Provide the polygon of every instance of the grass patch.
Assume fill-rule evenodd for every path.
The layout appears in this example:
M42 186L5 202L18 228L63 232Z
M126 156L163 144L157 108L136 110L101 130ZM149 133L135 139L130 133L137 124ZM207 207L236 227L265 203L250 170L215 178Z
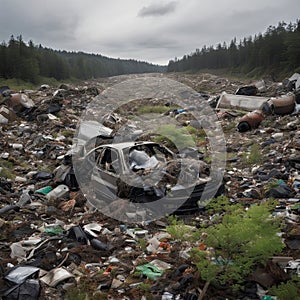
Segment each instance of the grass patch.
M8 169L12 169L14 165L11 161L3 160L5 159L0 159L0 167L6 168Z
M148 242L144 239L140 238L138 240L138 244L142 251L145 251L147 247Z
M148 283L143 283L138 286L138 290L144 295L147 300L151 300L153 299L152 295L150 291L150 289L152 285Z
M157 134L159 134L159 136L155 137L155 141L159 143L163 143L167 146L171 148L175 145L177 148L179 150L185 147L195 147L195 143L196 141L192 135L184 128L179 128L172 124L167 124L169 125L164 125L160 127L157 131Z
M83 300L90 299L97 300L108 299L107 296L108 296L106 292L101 291L101 292L97 290L97 287L99 283L97 285L97 279L101 277L95 275L96 280L95 278L94 280L86 276L81 277L79 281L75 283L75 285L69 288L66 292L64 296L64 299L71 300Z
M15 177L15 175L8 170L6 169L1 169L0 167L0 177L3 177L7 179L14 179Z
M137 113L140 114L144 114L153 113L162 114L167 112L171 110L177 109L179 107L172 106L168 106L170 107L163 105L143 105L137 108Z
M61 135L65 136L66 138L71 137L71 139L74 135L74 131L68 130L63 130L62 132L61 130Z
M71 289L67 291L66 295L66 299L73 300L85 300L87 295L85 292L81 292L74 288L75 289Z
M11 170L14 166L15 165L11 162L6 160L0 159L0 176L5 178L8 179L13 179L15 178L15 174L13 174Z
M24 90L22 89L30 90L38 88L36 87L38 86L31 83L24 81L20 79L6 79L0 78L0 86L7 86L11 89L17 91Z
M235 68L230 68L210 69L208 68L189 72L190 74L201 74L205 75L209 74L217 76L225 77L232 81L236 81L240 82L241 81L245 82L245 84L253 82L253 80L258 80L265 76L269 76L275 72L269 69L257 68L253 69L248 67L241 68L240 66ZM290 70L283 69L279 74L276 70L276 79L281 82L284 78L289 77L291 72ZM298 68L293 71L299 73ZM187 74L188 72L184 72Z
M193 139L194 140L198 142L203 142L205 141L207 136L204 129L197 129L189 125L185 127L185 131L186 129L188 133L192 135Z
M203 158L204 162L206 162L207 164L211 164L212 160L212 157L210 156L206 156Z
M138 288L140 290L145 292L149 292L151 287L151 284L147 283L143 283L139 285Z
M235 122L231 122L229 123L226 125L225 125L223 129L227 132L232 130L236 128L236 123Z
M39 88L41 84L47 84L50 86L58 86L62 83L74 83L74 84L83 82L81 80L73 78L66 80L59 81L52 77L47 77L39 76L38 79L38 83L34 84L20 79L12 78L8 79L0 78L0 86L7 86L12 90L16 91L27 90L35 90Z
M252 166L250 165L252 165L261 163L263 159L263 154L262 154L260 145L257 143L255 143L250 146L250 151L242 154L242 160L244 165Z

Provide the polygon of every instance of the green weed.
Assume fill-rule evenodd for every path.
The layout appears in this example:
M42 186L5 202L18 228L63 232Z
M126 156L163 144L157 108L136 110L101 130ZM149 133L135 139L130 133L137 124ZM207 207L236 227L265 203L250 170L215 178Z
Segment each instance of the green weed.
M250 146L250 151L242 154L242 160L244 165L250 166L252 165L261 163L263 159L263 154L262 154L260 145L257 143L255 143Z
M299 292L300 280L297 276L294 276L293 278L285 283L282 283L277 286L274 286L269 289L269 293L276 296L281 300L300 300Z
M146 114L151 113L162 114L167 112L171 110L177 109L179 107L171 106L173 107L161 105L143 105L137 108L137 113L140 114Z
M185 128L183 128L179 127L179 128L172 124L167 124L169 125L164 125L160 127L157 131L157 132L160 136L156 137L155 140L160 143L161 142L165 142L168 147L169 145L170 149L174 144L179 150L183 148L191 146L191 147L195 147L195 141Z

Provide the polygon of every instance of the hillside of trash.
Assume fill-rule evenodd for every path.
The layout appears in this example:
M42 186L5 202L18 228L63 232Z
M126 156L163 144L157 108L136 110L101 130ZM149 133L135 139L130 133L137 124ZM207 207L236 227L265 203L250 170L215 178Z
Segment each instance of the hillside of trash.
M210 74L191 74L169 73L167 74L125 75L86 81L81 84L62 84L58 87L43 84L36 90L15 91L6 86L0 87L0 276L0 290L3 300L30 299L200 299L205 291L204 299L280 299L272 289L300 277L300 74L295 73L280 83L266 77L259 80L234 80ZM202 235L198 240L182 240L172 234L169 229L175 219L193 231L211 227L223 218L222 210L217 212L200 205L191 212L149 221L144 211L125 211L121 203L107 204L107 212L113 211L118 218L109 217L88 201L77 181L72 162L72 147L82 113L90 102L110 87L130 79L148 76L171 79L182 83L195 90L214 112L225 136L226 146L226 165L221 188L218 192L219 199L227 199L229 205L241 204L245 211L268 200L274 201L269 218L281 218L281 227L277 234L282 239L282 250L269 257L265 265L257 265L236 291L230 281L221 286L212 281L206 291L202 275L189 251L195 247L206 253L208 261L220 264L228 263L221 257L213 257L214 249L208 248ZM106 115L101 130L99 145L105 144L125 122L135 134L135 121L140 114L134 101L124 108ZM164 111L160 112L162 125L167 122L165 117L174 119L183 127L193 128L193 133L198 134L202 129L192 116L195 107L173 107L172 102L162 102L157 99L143 99L142 104L154 107L164 106ZM203 138L196 143L200 154L203 179L208 176L206 168L210 163L207 139ZM96 137L98 123L89 123L84 134L91 138ZM177 164L173 164L171 172L173 177L176 172ZM129 222L119 221L123 213ZM300 287L296 292L300 298Z

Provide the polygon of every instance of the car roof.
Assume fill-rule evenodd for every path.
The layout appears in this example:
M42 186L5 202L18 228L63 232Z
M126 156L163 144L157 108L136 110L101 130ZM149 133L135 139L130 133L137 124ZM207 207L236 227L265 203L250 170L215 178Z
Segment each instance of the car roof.
M138 141L134 142L123 142L117 143L103 144L96 147L87 152L85 156L88 156L95 151L102 148L109 148L117 150L119 152L132 147L140 145L157 145L157 146L166 148L168 152L172 155L174 154L171 150L164 146L159 144L159 143L148 141Z
M139 142L123 142L119 143L105 144L98 147L96 148L104 147L108 147L113 148L117 150L121 150L123 149L132 147L140 145L158 145L159 147L159 144L154 142L146 141L141 141Z

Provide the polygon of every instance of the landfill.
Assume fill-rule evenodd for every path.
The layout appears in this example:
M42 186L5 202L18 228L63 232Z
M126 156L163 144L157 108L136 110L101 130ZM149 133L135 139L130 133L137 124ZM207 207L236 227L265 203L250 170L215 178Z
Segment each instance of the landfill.
M119 221L100 212L88 202L77 181L72 162L73 140L82 112L90 101L114 84L143 75L123 75L108 78L96 79L77 84L63 84L59 86L42 85L39 89L15 91L6 86L0 88L0 227L1 231L0 248L0 290L2 299L48 299L198 299L206 283L199 279L199 273L188 251L195 245L180 242L167 232L169 217L148 221L144 211L127 212L128 223ZM268 293L268 289L272 284L286 281L293 275L300 276L300 105L299 74L295 74L282 82L275 82L267 77L256 82L236 81L209 74L171 74L150 74L159 78L163 76L181 82L194 89L214 110L223 129L226 141L226 166L221 193L233 202L241 203L245 208L270 198L279 202L271 215L283 217L282 239L285 246L280 256L270 257L268 265L252 274L252 278L239 295L239 299L277 299ZM95 145L109 144L115 132L126 122L133 135L140 133L134 125L134 118L128 118L137 113L134 104L125 108L126 114L118 112L105 116L105 121L99 132L98 122L92 121L81 127L78 137L87 137L94 142L82 145L82 152L89 153ZM190 116L195 107L172 108L161 115L177 119L182 126L201 130L201 125ZM203 225L213 224L215 216L208 215L204 205L196 211L179 217L190 227L196 229ZM208 299L235 299L229 290L213 288L207 294ZM134 163L137 170L146 164L154 165L158 162L153 159ZM113 209L119 214L123 213L121 204L117 203ZM207 142L204 138L198 143L199 148L207 148ZM158 99L146 99L148 104L154 106L158 104ZM202 167L205 173L207 163L203 162ZM186 154L195 153L187 147Z

